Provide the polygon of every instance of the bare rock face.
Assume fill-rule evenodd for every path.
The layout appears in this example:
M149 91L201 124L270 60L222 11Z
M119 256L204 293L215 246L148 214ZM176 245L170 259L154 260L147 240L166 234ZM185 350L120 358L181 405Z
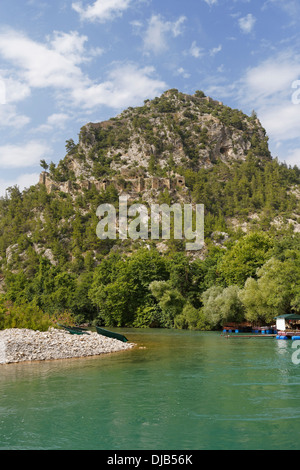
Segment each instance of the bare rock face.
M182 175L184 170L191 169L195 171L212 167L219 161L229 165L233 162L245 160L250 152L259 159L270 158L265 131L255 115L250 117L238 110L234 110L198 92L191 96L170 89L159 98L145 101L144 106L135 108L129 108L116 117L100 123L89 123L82 127L77 145L72 141L65 159L60 162L55 170L48 173L44 171L40 177L40 183L46 187L48 193L58 191L75 195L78 190L88 190L94 187L98 191L106 190L112 182L119 192L132 190L139 194L151 189L158 190L171 189L175 179ZM140 184L140 179L150 180L155 178L160 178L159 188L155 188L153 184ZM171 183L164 183L168 179L174 179Z
M12 261L14 253L16 252L18 248L18 244L16 244L9 246L6 250L6 259L8 264L10 264Z

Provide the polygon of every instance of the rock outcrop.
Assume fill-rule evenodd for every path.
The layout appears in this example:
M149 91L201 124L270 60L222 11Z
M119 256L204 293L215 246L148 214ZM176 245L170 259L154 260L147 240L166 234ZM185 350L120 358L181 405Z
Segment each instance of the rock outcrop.
M219 161L228 163L245 160L250 151L258 158L270 158L265 131L255 115L250 117L238 110L234 110L198 92L193 95L182 94L175 90L169 90L159 98L145 101L144 106L125 110L118 116L107 121L87 124L81 128L78 145L71 141L67 147L68 152L65 158L51 174L52 181L48 180L48 191L55 189L55 184L59 181L65 181L59 185L65 193L69 191L70 174L73 181L83 180L89 182L94 178L96 187L104 184L103 177L125 176L130 179L157 177L166 178L171 174L182 174L182 169L190 168L194 170L211 167Z

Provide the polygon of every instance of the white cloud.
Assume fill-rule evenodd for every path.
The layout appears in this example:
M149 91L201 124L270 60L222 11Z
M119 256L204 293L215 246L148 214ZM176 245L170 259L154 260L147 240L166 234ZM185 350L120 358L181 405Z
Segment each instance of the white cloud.
M300 107L292 104L292 103L287 101L277 104L270 104L270 106L260 109L259 113L263 121L264 125L268 130L268 133L272 138L275 142L280 141L285 141L293 139L299 138Z
M256 22L256 19L251 13L246 16L239 19L239 26L241 29L243 33L247 34L251 33L253 29Z
M0 71L0 91L2 87L5 95L5 101L4 99L5 104L16 103L25 99L31 95L30 87L26 83L22 82L18 79L16 77L10 76L9 71ZM1 102L1 96L0 98L0 104Z
M0 56L12 63L12 72L18 79L18 83L24 83L30 91L36 88L52 88L55 92L55 97L61 106L81 106L85 109L92 109L103 104L115 108L137 104L143 99L158 93L166 88L166 83L154 77L154 67L139 68L136 64L115 65L109 74L107 80L101 83L91 79L85 75L80 67L81 63L89 59L89 55L85 48L87 38L75 32L67 34L55 32L53 38L48 38L46 43L35 42L23 34L10 30L0 32ZM168 28L174 36L180 34L180 26L183 20L179 18L176 22L169 24ZM46 126L53 125L48 122L42 130L47 130Z
M275 142L286 141L290 139L299 138L300 106L292 103L292 96L295 91L292 87L293 82L300 77L300 67L299 56L291 51L285 51L285 52L272 57L255 67L249 69L240 82L239 95L240 101L248 106L252 106L258 113L269 135Z
M39 173L31 173L29 174L23 174L17 177L13 180L8 180L1 178L0 181L0 197L5 195L7 187L8 188L17 185L22 192L25 188L28 188L33 185L37 184L39 180Z
M10 104L2 104L4 105L0 105L0 128L5 127L11 127L15 129L19 129L25 126L30 123L31 119L27 116L22 114L18 114L18 113L15 106Z
M243 102L257 102L262 108L271 104L280 106L285 102L292 104L292 94L295 90L292 89L292 83L300 77L300 56L292 50L287 50L277 55L269 58L255 67L249 68L241 79L240 86L240 96Z
M54 36L52 40L49 36L49 41L54 51L70 60L75 64L81 63L86 60L85 51L86 53L85 44L88 40L88 36L80 36L77 31L73 31L69 33L65 33L57 31L54 31Z
M201 58L204 54L204 49L197 46L196 40L195 42L194 40L189 51L189 54L196 58Z
M292 49L290 49L268 58L257 65L247 69L238 81L228 83L223 75L221 84L219 77L208 77L210 85L206 88L208 92L218 94L223 96L236 98L239 103L248 108L254 105L261 109L276 106L281 107L285 104L292 104L292 94L297 93L300 97L300 92L296 89L292 87L293 83L300 79L300 55Z
M270 57L257 65L248 69L239 80L228 84L223 75L221 81L216 77L211 77L206 92L220 99L228 98L236 101L241 108L248 111L255 110L270 139L270 145L278 154L281 161L285 160L288 164L299 164L300 146L299 126L300 118L300 104L293 103L293 93L300 97L300 89L291 87L300 79L300 56L297 51L290 49ZM292 152L290 148L297 149Z
M300 142L299 133L300 111L300 104L293 104L293 94L297 93L299 97L299 90L292 87L293 83L300 78L300 57L298 53L291 49L271 57L258 65L247 70L247 71L239 82L235 84L235 89L240 103L245 105L249 109L255 109L270 138L270 144L280 150L278 153L280 159L285 161L290 164L300 164L299 155ZM292 151L288 150L291 146L297 150Z
M42 124L35 129L31 131L35 133L40 132L50 132L54 130L55 129L64 129L67 121L70 119L70 115L63 113L54 113L48 117L46 124Z
M213 56L222 51L222 45L220 45L210 50L210 56Z
M144 37L144 47L146 51L151 51L155 53L160 53L164 51L168 48L167 41L167 35L170 34L176 37L182 34L182 25L185 21L187 17L181 16L176 22L164 21L160 15L152 15L149 21L149 24Z
M299 168L300 166L300 147L294 149L289 151L286 155L286 160L285 158L286 163L287 163L292 166L297 165Z
M64 113L57 113L50 115L47 120L47 123L52 126L56 127L60 127L65 125L66 121L69 119L69 115Z
M214 5L218 3L218 0L203 0L210 6Z
M0 56L11 63L19 73L19 82L27 84L28 87L34 87L41 88L45 87L64 88L71 88L78 82L84 80L82 72L78 65L82 61L80 52L86 39L85 37L80 37L77 33L63 34L55 33L54 39L45 44L39 43L32 40L23 34L12 30L0 32Z
M181 75L185 78L190 78L191 75L185 71L186 70L182 67L181 67L177 69L177 74L180 75Z
M140 104L144 99L154 97L166 89L167 87L166 83L154 77L155 68L151 67L139 68L134 64L119 64L109 73L108 78L105 82L98 84L94 84L88 87L74 90L72 94L72 99L77 105L87 109L91 109L100 105L106 105L117 109L128 106L132 106Z
M85 9L82 5L82 2L73 2L72 7L80 16L81 20L89 21L94 22L104 22L110 20L112 20L116 17L121 16L124 11L130 6L131 0L96 0L92 5L88 5Z
M48 146L39 142L31 141L23 145L15 145L11 144L0 146L0 168L5 169L11 168L15 168L15 169L33 166L39 163L40 159L42 159L51 152Z
M174 22L169 22L170 24L170 29L174 37L176 37L182 34L183 34L182 27L181 27L184 22L186 21L186 17L184 16L180 16L178 20Z
M263 3L262 8L263 12L265 10L272 5L283 9L284 13L285 12L292 17L295 22L299 16L300 10L299 1L297 0L267 0Z

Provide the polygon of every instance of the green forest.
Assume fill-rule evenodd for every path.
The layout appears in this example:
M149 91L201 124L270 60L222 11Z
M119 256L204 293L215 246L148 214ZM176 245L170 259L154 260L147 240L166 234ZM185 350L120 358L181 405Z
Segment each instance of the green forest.
M273 322L276 315L293 312L300 313L300 170L297 166L289 167L270 155L267 136L254 111L250 117L206 97L200 90L192 96L183 94L174 89L164 93L160 98L145 101L144 106L127 109L117 117L101 123L85 125L80 131L78 145L71 139L66 141L66 156L57 165L41 160L41 166L54 182L71 182L74 190L65 192L58 189L49 192L44 185L38 184L21 192L17 186L8 188L5 197L0 198L0 328L21 327L44 329L64 321L69 323L123 327L152 327L209 330L221 328L224 323L244 320L261 324ZM185 251L185 240L167 240L163 252L155 240L100 240L96 234L98 206L103 203L118 204L120 194L113 184L99 191L93 184L89 189L80 188L80 181L90 178L117 177L127 184L122 173L122 164L129 176L185 177L186 189L177 187L176 191L162 190L151 195L159 204L187 201L205 206L205 248L196 254ZM138 160L127 160L128 150L137 149ZM136 203L146 203L145 194L141 193L134 196Z
M274 159L262 163L250 154L246 160L229 165L219 162L211 168L195 171L188 169L184 173L193 201L205 203L205 255L192 258L185 250L181 240L169 240L165 254L159 252L154 241L145 241L99 240L96 235L97 218L95 209L103 202L117 203L118 197L116 190L110 187L100 193L92 189L74 196L63 193L47 193L43 186L34 186L22 192L16 187L9 188L7 196L0 200L0 254L2 261L1 275L5 281L0 300L0 328L23 327L44 330L62 320L70 323L124 327L152 327L209 330L221 328L224 322L247 320L257 324L272 323L277 315L300 311L300 233L295 233L293 225L288 223L290 215L299 212L299 200L291 189L299 186L300 170L296 167L290 168ZM227 222L232 217L249 222L246 234L240 227L235 228ZM50 249L55 261L48 258L35 247ZM279 214L284 223L279 227L271 223ZM259 218L249 219L250 213L259 213Z

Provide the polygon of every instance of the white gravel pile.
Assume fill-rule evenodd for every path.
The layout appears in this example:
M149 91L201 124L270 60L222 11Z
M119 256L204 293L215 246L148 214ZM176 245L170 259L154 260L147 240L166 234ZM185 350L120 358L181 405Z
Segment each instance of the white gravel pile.
M45 332L36 331L25 329L9 329L0 331L0 364L4 364L28 361L38 361L92 356L131 349L135 345L131 343L124 343L118 340L102 336L97 333L89 332L89 334L77 335L72 335L66 331L52 328Z

